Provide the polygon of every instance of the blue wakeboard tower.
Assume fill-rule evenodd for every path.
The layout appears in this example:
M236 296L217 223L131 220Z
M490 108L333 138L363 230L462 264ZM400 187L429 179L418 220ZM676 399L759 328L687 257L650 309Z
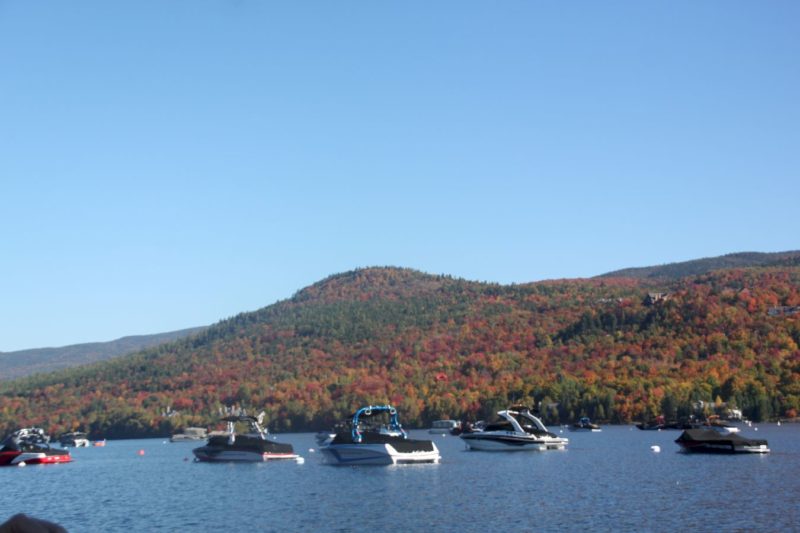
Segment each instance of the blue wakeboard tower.
M352 428L351 432L353 443L360 443L362 440L362 434L360 430L360 417L370 417L380 413L387 412L390 416L390 420L387 429L391 431L402 433L403 438L407 438L407 434L400 424L396 409L390 405L384 405L374 406L370 405L359 409L353 416L352 421Z

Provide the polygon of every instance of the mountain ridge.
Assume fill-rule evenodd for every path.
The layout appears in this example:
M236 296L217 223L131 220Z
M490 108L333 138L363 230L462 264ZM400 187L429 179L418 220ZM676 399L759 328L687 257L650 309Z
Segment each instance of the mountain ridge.
M169 332L147 335L137 335L125 336L111 341L83 343L58 347L37 348L5 352L0 352L0 381L22 377L41 372L51 372L57 370L96 362L136 352L146 348L194 334L203 330L208 326L202 326Z
M687 415L698 402L735 404L754 420L794 415L800 410L800 313L769 314L775 306L791 310L800 305L800 267L738 268L663 283L632 278L600 278L544 281L521 285L488 284L397 268L367 268L334 275L298 291L292 298L218 322L197 334L123 357L82 367L0 383L0 425L40 425L55 431L80 428L105 437L163 436L183 425L212 425L222 407L235 405L266 412L273 429L284 431L319 429L344 418L362 403L386 402L396 405L409 425L423 426L438 418L484 418L513 401L545 406L543 415L549 422L568 422L580 414L620 424L658 414ZM646 295L659 290L668 296L652 303Z
M599 275L598 278L619 277L630 277L640 279L678 279L683 277L699 275L713 271L734 268L743 268L777 266L800 266L800 250L795 251L773 252L741 252L686 261L669 263L655 266L626 268Z

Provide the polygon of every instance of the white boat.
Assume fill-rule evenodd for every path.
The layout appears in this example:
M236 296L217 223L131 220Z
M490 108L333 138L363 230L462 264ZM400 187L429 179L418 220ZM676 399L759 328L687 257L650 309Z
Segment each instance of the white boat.
M245 415L227 417L222 419L227 425L227 430L223 432L211 432L206 445L193 450L196 460L212 462L261 462L274 459L298 459L291 444L278 443L268 439L268 432L261 425L264 413L261 413L258 418ZM249 433L236 433L235 428L237 423L243 423L249 425Z
M740 428L732 424L726 422L722 420L717 416L709 416L705 423L703 424L703 428L712 429L724 435L740 432Z
M429 432L431 434L450 434L453 430L459 428L461 425L459 421L453 420L437 420L432 423L431 429L430 427Z
M86 433L82 432L72 432L61 435L59 438L60 445L64 447L89 447L90 442Z
M460 435L469 449L484 451L511 451L564 449L568 443L568 439L560 437L549 431L539 418L533 415L528 407L520 406L513 406L497 413L501 417L500 421L486 425L483 430L465 432Z
M186 427L183 432L172 435L170 439L171 442L193 441L204 440L208 437L207 431L205 428L193 427Z
M395 408L389 405L363 407L353 415L350 431L339 431L330 443L320 448L326 461L331 464L342 465L384 465L426 463L438 463L440 459L439 450L432 441L408 439L406 434L399 422ZM391 417L388 424L375 425L365 424L364 419L387 413Z

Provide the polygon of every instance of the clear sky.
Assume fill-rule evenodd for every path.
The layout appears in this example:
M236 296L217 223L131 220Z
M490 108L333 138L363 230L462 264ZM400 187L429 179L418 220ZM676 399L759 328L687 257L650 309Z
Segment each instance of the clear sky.
M780 251L800 248L800 1L549 2L398 1L134 0L0 0L0 351L99 341L199 326L274 303L331 274L368 266L399 266L474 280L506 283L592 276L620 268L652 265L742 251Z

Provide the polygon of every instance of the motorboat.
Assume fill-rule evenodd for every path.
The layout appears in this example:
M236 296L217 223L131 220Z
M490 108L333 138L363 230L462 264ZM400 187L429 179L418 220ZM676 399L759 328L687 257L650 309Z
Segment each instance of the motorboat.
M195 441L204 440L208 437L206 428L194 427L187 427L182 432L172 435L170 439L171 442Z
M41 464L66 463L71 461L71 456L67 450L52 448L49 444L49 436L40 428L22 428L7 436L0 444L0 466L23 466L29 464Z
M637 423L636 427L641 430L683 430L700 428L703 425L692 416L687 419L668 421L660 415L653 420Z
M712 429L690 429L685 431L675 441L685 452L733 454L740 453L770 453L767 440L746 438L738 434L723 434Z
M330 444L336 436L336 432L332 431L319 431L315 436L316 443L320 446L324 446Z
M705 428L714 430L722 434L726 434L737 433L741 430L739 427L721 420L718 416L714 415L708 417L706 421L703 423L703 427Z
M568 427L572 431L597 432L601 432L602 430L599 425L592 423L588 417L581 417L579 421Z
M214 462L261 462L276 459L297 459L298 455L294 453L292 445L276 442L270 439L267 431L262 425L264 413L263 412L257 417L242 415L234 415L220 419L228 425L225 432L215 432L209 435L206 445L193 450L196 460ZM244 424L248 426L248 431L244 433L236 433L236 424Z
M437 420L433 422L431 427L428 432L431 434L452 434L453 430L460 429L461 423L455 420Z
M458 436L464 433L469 433L477 431L482 431L485 427L487 423L483 420L479 420L474 422L469 421L465 421L461 423L456 427L450 430L450 434L454 436Z
M462 433L460 437L469 449L484 451L511 451L564 449L569 441L549 431L539 418L532 414L531 410L524 406L513 406L497 413L500 418L498 422L488 424L481 430L476 430Z
M373 419L362 417L359 421L360 430L363 432L376 432L384 435L393 436L404 436L405 434L401 429L393 428L388 424L378 423ZM348 421L336 424L332 430L326 430L318 432L314 437L319 446L325 446L331 443L338 433L344 432L346 433L350 432L352 418L356 414L353 414Z
M90 442L86 433L82 432L71 432L63 434L59 437L59 442L61 446L66 447L89 447Z
M400 423L396 409L390 405L369 406L359 408L350 421L350 430L339 431L330 443L320 448L326 461L331 464L342 465L383 465L429 463L437 463L441 460L439 450L432 441L410 439ZM389 424L376 424L373 417L389 417Z

